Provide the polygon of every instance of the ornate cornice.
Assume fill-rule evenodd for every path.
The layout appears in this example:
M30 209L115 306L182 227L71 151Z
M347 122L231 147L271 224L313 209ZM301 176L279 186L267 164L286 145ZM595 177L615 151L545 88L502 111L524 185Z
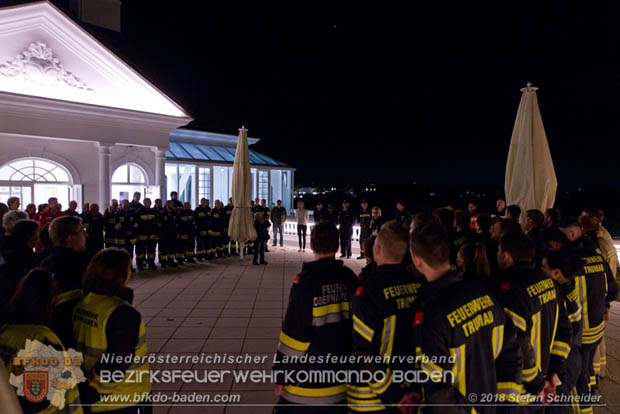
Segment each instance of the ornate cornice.
M64 68L63 64L55 57L51 48L41 41L38 41L30 44L26 50L17 55L15 59L4 63L0 63L0 75L7 77L18 77L29 82L45 86L67 86L86 91L92 91L92 89L82 82L72 73Z

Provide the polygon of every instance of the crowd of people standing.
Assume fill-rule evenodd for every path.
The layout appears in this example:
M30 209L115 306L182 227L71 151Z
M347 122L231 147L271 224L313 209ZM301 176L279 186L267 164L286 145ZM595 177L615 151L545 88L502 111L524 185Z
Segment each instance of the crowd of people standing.
M421 406L428 412L494 412L498 411L591 413L600 379L605 376L604 332L610 304L617 298L617 255L600 209L585 208L579 218L563 218L559 210L528 210L521 221L522 210L499 199L496 211L482 215L474 201L461 211L450 206L413 214L399 200L392 221L384 221L381 210L363 201L355 214L346 199L337 215L333 206L316 206L309 244L315 260L304 264L292 286L275 359L276 393L280 399L273 412L413 412ZM154 266L156 251L163 267L236 254L225 231L232 206L203 199L194 211L173 192L168 202L141 200L139 193L130 201L114 202L102 215L94 203L78 215L75 202L64 211L55 199L37 209L30 205L20 212L19 198L0 206L2 229L0 244L0 355L7 370L16 375L22 371L13 359L29 340L37 340L59 351L74 348L82 352L85 381L63 395L67 406L78 403L100 405L99 411L150 412L147 397L151 390L148 362L104 361L102 354L143 357L147 354L146 329L142 315L132 306L133 292L127 285L132 275L133 255L139 267ZM271 247L283 244L283 227L288 214L280 201L270 210L263 199L252 204L257 238L246 247L254 254L254 264L264 264L271 228L274 237ZM367 264L357 276L339 258L351 258L352 226L360 223L360 256ZM328 377L289 377L288 373L316 371L372 372L372 379L348 375L344 381ZM304 251L310 215L301 201L296 210L300 251ZM50 401L34 402L19 398L25 412L52 412ZM106 395L142 395L122 405L106 406ZM432 380L404 380L400 373L423 372ZM124 373L117 381L102 381L101 373L112 370ZM570 404L558 403L557 396L573 397ZM74 413L89 407L73 406ZM480 400L467 399L474 393Z

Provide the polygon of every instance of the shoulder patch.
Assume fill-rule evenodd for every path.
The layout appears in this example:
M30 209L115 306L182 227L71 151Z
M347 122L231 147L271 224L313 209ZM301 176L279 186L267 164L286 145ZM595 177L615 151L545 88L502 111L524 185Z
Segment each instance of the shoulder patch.
M423 322L424 313L422 312L416 312L415 314L414 325L417 326L422 326Z
M500 290L505 291L507 291L511 289L511 284L508 282L502 282L500 285Z
M294 281L294 284L299 284L299 283L301 279L301 275L297 275Z
M356 289L355 296L362 296L364 288L364 287L361 287L361 286Z

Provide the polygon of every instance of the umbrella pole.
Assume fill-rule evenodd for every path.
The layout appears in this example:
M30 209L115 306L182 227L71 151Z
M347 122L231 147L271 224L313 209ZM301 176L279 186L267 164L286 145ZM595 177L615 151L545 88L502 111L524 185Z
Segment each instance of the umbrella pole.
M240 261L242 261L244 257L244 242L240 242L240 246L239 251Z

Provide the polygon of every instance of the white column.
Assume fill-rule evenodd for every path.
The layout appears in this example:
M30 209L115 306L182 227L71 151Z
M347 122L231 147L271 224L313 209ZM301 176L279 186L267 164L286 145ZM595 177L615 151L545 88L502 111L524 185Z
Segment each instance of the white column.
M109 205L111 197L111 189L110 184L111 180L110 171L110 160L111 156L110 150L111 146L100 144L99 149L99 198L100 210L104 211Z
M205 197L209 199L210 207L213 208L214 204L214 182L215 166L212 165L208 167L210 170L209 178L210 180L210 190L208 196Z
M268 188L267 205L270 210L271 208L272 199L271 188L271 170L269 169L267 169L267 175L268 179L267 182Z
M159 148L155 150L155 185L159 187L160 197L164 205L167 199L167 195L165 193L165 157L166 149Z
M291 210L294 210L294 170L290 170L289 190L290 196L290 202Z

